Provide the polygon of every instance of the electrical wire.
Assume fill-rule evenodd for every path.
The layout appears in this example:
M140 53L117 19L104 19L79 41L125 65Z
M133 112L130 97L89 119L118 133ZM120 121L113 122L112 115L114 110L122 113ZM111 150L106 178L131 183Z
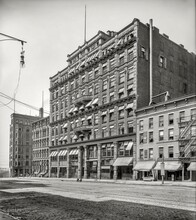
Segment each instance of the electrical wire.
M1 103L6 107L13 111L14 111L14 109L6 105L5 106L5 102L4 104L1 100L0 103Z
M0 96L7 99L12 100L12 99L16 101L18 103L25 106L34 110L39 111L39 108L36 107L23 102L13 98L1 92L0 91ZM44 113L49 114L49 112L45 111L44 112Z

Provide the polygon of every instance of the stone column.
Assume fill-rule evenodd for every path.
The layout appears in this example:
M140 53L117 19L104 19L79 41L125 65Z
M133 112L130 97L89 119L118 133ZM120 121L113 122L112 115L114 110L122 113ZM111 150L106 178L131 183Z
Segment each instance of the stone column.
M101 144L98 144L98 148L97 157L98 161L97 159L97 179L101 179Z
M84 179L87 179L87 147L85 144L84 149Z
M59 178L60 168L60 163L58 153L59 155L59 151L58 149L57 158L57 178Z
M117 158L117 147L118 143L116 142L112 143L114 144L114 162ZM113 177L115 181L117 178L117 166L114 166L114 174Z
M67 149L67 178L69 178L69 171L70 167L69 156L69 149Z
M182 165L182 181L184 181L184 162Z
M78 177L77 177L80 181L82 178L82 155L81 148L79 145L78 150Z
M48 166L49 178L51 177L51 162L50 151L49 149L49 153L48 156L49 154Z

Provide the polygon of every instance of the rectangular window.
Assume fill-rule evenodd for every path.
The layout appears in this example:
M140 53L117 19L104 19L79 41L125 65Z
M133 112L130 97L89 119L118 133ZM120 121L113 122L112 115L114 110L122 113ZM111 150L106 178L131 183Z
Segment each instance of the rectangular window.
M147 132L144 132L143 135L143 143L147 143Z
M163 158L163 147L159 147L159 158Z
M144 142L144 135L145 134L141 133L139 135L139 140L141 144Z
M159 141L165 140L164 139L164 132L165 131L161 130L159 132Z
M140 120L139 123L139 131L142 131L143 129L144 123L143 125L143 120Z
M119 65L125 64L124 63L124 56L120 56L119 59Z
M113 102L114 100L114 92L111 92L110 95L110 102Z
M92 87L89 87L88 90L88 94L91 95L93 94L93 90Z
M123 72L122 71L119 75L119 84L124 83L125 79L125 73Z
M131 61L133 59L134 55L133 54L133 50L130 50L129 48L128 53L128 58L127 56L128 61Z
M179 111L179 116L180 122L185 122L185 111L181 111L180 113Z
M149 142L153 142L154 141L153 136L153 132L149 132Z
M88 79L90 82L93 78L93 74L92 71L88 73Z
M107 128L105 127L103 128L102 129L102 137L106 137L107 135Z
M196 109L191 109L191 120L196 120Z
M114 87L115 85L115 80L114 76L111 76L110 79L110 87Z
M173 125L174 123L174 114L172 113L168 115L168 123L169 125Z
M102 96L102 103L105 104L107 103L107 97L106 96Z
M133 133L134 131L133 122L128 122L127 126L128 124L128 133Z
M95 84L94 89L94 94L98 94L98 93L99 89L98 91L99 85L97 84Z
M169 129L168 132L168 139L170 140L174 140L174 129L172 128L173 129Z
M133 84L131 84L127 86L127 95L129 96L133 95Z
M120 109L122 110L119 110L119 119L124 118L124 109Z
M109 114L109 120L112 121L114 120L114 111L110 111Z
M114 57L110 59L110 68L111 70L114 69L115 65L115 58Z
M149 129L153 129L153 118L149 118Z
M102 123L106 123L107 122L107 118L106 115L102 115Z
M119 125L119 132L120 136L122 134L124 134L124 125L125 124L121 123Z
M103 64L102 68L102 72L105 73L107 72L107 67L106 63L104 64Z
M94 118L94 125L98 125L99 118L97 113L96 115L95 113Z
M145 58L146 49L143 47L141 47L141 57L144 58Z
M168 156L169 158L173 158L174 157L173 146L169 146L168 149Z
M74 88L74 81L72 81L70 85L70 89L73 90Z
M96 69L94 71L95 78L97 78L99 75L99 71L100 70Z
M84 74L81 78L81 81L83 85L85 82L85 76Z
M144 159L144 154L143 149L140 149L139 152L139 157L140 159Z
M94 137L95 139L98 138L98 129L95 129L94 132Z
M159 116L159 127L163 127L164 125L164 116Z
M103 79L103 84L102 89L105 90L107 89L107 79L105 79L104 81Z
M149 159L153 159L153 148L149 148Z
M110 126L109 134L110 136L114 136L115 134L114 126Z

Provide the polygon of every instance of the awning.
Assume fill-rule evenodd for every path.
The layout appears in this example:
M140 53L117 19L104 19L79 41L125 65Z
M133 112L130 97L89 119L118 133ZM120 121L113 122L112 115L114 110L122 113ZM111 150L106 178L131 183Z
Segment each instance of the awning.
M63 140L67 140L67 136L64 136Z
M85 107L93 107L91 106L92 102L91 100L90 103L89 101Z
M92 105L94 105L98 104L98 98L94 99L94 101L92 103Z
M74 149L70 151L69 155L77 155L78 153L78 149Z
M62 137L58 140L61 141L63 140L63 137Z
M191 162L188 168L186 169L192 171L196 171L196 162Z
M63 128L67 128L67 124L68 125L66 122L63 126Z
M114 92L112 92L111 91L110 96L114 95Z
M117 109L120 110L124 109L124 106L121 106Z
M113 164L113 166L128 166L132 163L133 159L133 157L120 157L122 158L117 158Z
M67 150L61 150L59 154L57 155L60 156L65 156L67 152Z
M92 115L90 116L89 117L88 115L87 120L92 119Z
M117 44L118 47L121 43L122 41L122 39L119 39L118 43Z
M122 88L118 90L118 93L120 93L124 92L124 88Z
M133 169L133 170L142 171L149 171L154 167L155 163L155 161L139 161L135 166Z
M74 135L73 138L75 140L79 139L78 138L77 135Z
M131 108L132 110L133 106L133 103L129 103L126 108L126 109L130 109Z
M110 113L114 112L114 109L110 109L109 112Z
M172 171L181 170L182 166L181 162L179 161L164 161L164 169L168 171ZM159 161L156 165L154 169L157 170L161 170L161 163L163 162Z
M73 110L73 112L77 112L78 111L78 107L75 107Z
M73 109L75 108L71 108L68 113L71 114L73 114Z
M82 110L85 108L83 104L79 109Z
M102 116L107 114L107 111L103 111L105 112L102 112L101 116L102 114Z
M126 148L126 150L131 150L133 145L133 142L128 142L128 144Z
M110 166L104 165L106 166L101 166L101 169L104 170L110 170Z
M58 151L52 151L50 154L50 158L52 156L56 156L58 153Z

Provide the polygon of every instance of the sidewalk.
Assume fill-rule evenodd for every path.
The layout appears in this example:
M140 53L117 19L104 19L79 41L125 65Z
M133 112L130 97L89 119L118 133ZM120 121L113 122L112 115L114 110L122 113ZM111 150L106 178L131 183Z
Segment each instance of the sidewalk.
M159 180L157 181L151 181L133 180L122 180L104 179L82 179L83 182L87 182L104 183L108 183L121 184L140 185L144 185L163 186L171 186L188 187L195 188L196 190L196 181L188 181L190 180L182 181L164 181L163 185L162 183L163 182ZM78 180L75 178L53 178L35 177L19 177L17 178L13 178L15 179L32 180L39 181L43 180L54 181L72 181L74 182Z

